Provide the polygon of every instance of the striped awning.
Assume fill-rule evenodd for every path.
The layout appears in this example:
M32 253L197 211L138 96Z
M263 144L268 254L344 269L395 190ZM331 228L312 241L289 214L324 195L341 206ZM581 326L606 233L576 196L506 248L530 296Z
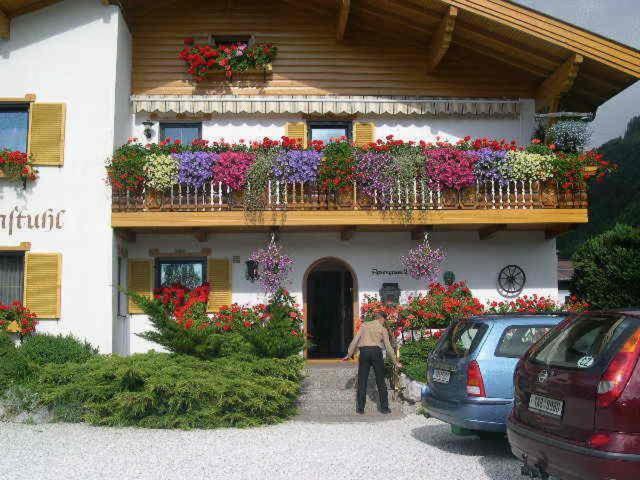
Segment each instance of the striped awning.
M409 97L331 96L235 96L213 95L132 95L132 100L134 113L219 114L282 114L389 115L463 116L502 117L517 117L520 111L520 100L492 99L465 99Z

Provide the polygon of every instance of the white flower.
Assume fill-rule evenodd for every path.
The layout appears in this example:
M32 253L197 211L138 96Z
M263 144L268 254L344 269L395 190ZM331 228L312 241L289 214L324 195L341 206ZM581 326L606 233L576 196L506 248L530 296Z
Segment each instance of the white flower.
M144 167L144 172L147 178L147 185L151 188L160 191L168 191L178 180L178 173L179 167L177 159L170 155L157 154L153 154L148 157L147 162Z

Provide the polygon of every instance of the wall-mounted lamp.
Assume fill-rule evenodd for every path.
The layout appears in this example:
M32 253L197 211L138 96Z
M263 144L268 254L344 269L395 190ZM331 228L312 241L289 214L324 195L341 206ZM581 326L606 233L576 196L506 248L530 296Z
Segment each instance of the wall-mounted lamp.
M148 120L141 123L145 126L143 133L147 140L151 140L152 137L154 132L152 128L154 124L154 122Z
M247 280L248 280L253 283L257 280L258 276L258 262L254 260L250 260L246 261L246 269L247 267L246 276Z
M443 278L445 285L449 286L453 284L455 282L456 276L455 278L455 273L452 271L445 271L443 275Z

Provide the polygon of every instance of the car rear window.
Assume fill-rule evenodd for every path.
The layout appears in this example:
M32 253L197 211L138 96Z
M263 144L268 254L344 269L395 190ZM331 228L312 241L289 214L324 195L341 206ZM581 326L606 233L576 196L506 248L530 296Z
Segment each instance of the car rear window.
M484 336L488 328L486 324L481 322L477 322L461 321L451 327L439 349L439 353L447 357L463 358L467 356L476 349L478 345Z
M612 355L611 348L621 338L626 338L632 329L630 321L624 321L628 318L623 314L609 314L605 315L593 314L587 314L579 317L563 329L551 334L551 336L532 358L533 362L550 366L581 369L589 368L595 365L602 359L607 360Z
M527 326L513 326L506 328L502 335L495 352L495 356L502 357L519 358L528 350L531 345L541 339L553 326L549 325L537 325L533 326L529 325Z

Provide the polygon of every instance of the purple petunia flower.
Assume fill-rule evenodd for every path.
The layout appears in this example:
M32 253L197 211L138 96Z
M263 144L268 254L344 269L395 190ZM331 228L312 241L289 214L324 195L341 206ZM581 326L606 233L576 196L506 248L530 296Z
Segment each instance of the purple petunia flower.
M273 170L274 175L279 181L296 182L316 182L318 175L318 170L322 157L322 153L315 150L289 150L279 155L274 161Z
M179 162L178 180L182 184L188 185L196 188L200 188L206 183L210 181L212 177L212 167L218 158L217 154L210 152L186 152L173 155Z

